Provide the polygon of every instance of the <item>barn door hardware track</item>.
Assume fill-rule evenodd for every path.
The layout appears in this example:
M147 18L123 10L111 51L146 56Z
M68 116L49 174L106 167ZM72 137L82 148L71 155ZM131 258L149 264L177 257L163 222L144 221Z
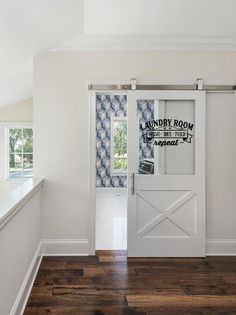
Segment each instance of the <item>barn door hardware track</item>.
M130 80L130 84L89 84L88 89L92 91L118 91L141 90L186 90L195 91L193 90L205 91L209 93L215 93L213 92L224 93L231 93L236 91L236 85L204 85L203 80L201 79L197 79L195 84L191 85L140 85L136 83L136 80L137 79L133 78Z

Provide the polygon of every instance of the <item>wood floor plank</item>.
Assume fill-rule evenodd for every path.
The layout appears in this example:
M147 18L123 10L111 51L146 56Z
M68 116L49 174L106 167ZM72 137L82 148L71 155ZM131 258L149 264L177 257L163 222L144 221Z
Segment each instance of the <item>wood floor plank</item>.
M82 295L86 295L90 296L92 295L96 296L100 295L109 296L113 294L114 292L115 296L122 296L130 294L152 294L153 292L153 288L151 291L147 291L145 287L145 289L140 288L134 289L122 289L110 290L106 288L100 289L102 288L96 289L98 288L89 288L70 286L55 286L52 291L52 294L60 296L61 295L75 296L75 298L78 296ZM155 290L155 293L159 295L184 295L185 293L183 290L174 288L174 289L163 288L159 288Z
M63 259L55 257L52 260L52 257L48 257L43 259L40 266L40 270L44 270L45 269L49 270L49 269L53 270L57 269L58 270L64 270L66 268L67 260L65 258Z
M44 257L41 264L25 310L24 315L155 315L236 315L236 257L179 258L137 258L127 259L125 251L97 251L96 256L77 257Z
M79 308L69 307L71 308L65 307L53 307L47 308L43 307L37 308L31 308L27 307L25 311L24 315L46 315L50 314L59 315L147 315L147 312L143 310L138 310L134 308L126 307L108 307L110 306L92 307L83 306ZM199 313L197 313L193 315L199 315ZM149 313L152 315L155 313Z
M87 306L93 305L94 306L125 306L127 305L127 301L124 294L113 292L108 292L107 290L105 295L103 291L97 292L92 291L88 292L76 293L67 291L64 289L59 292L58 294L54 294L49 296L33 297L29 300L27 306L32 307L61 306L66 307L74 306L78 307Z
M84 277L97 277L106 276L107 274L105 269L101 267L97 267L97 266L95 267L87 267L83 268L84 273Z
M71 270L67 269L62 270L54 269L40 269L36 277L36 279L34 285L43 285L62 284L77 283L79 279L79 278L83 277L83 269L75 269Z
M99 262L105 262L105 263L109 262L116 263L114 262L121 263L126 263L127 261L127 257L125 256L114 256L104 255L100 255L99 258Z
M72 308L64 307L53 307L47 308L43 307L37 308L29 308L27 307L25 311L24 315L50 315L48 314L57 315L191 315L236 315L236 308L228 307L230 308L219 308L221 307L207 309L199 308L200 309L193 308L195 309L183 308L176 307L174 311L170 309L161 307L157 309L158 308L146 307L145 309L139 308L140 309L128 307L100 307L96 308L90 307Z
M173 307L180 307L185 306L192 307L197 306L195 307L205 306L203 307L229 306L236 307L236 295L221 296L209 295L190 296L190 295L181 296L177 295L176 296L172 295L172 296L166 295L168 296L150 295L127 295L126 297L128 302L128 306L133 307L155 306L160 307L158 306Z

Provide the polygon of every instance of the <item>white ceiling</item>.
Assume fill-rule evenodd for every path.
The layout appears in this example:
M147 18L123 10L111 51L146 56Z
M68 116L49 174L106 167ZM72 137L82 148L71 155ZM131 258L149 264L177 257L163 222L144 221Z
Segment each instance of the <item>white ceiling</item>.
M1 41L0 58L0 106L4 106L32 96L32 63L34 55L43 51L54 48L62 50L71 49L141 49L169 49L236 50L236 0L83 0L0 0L0 37Z
M214 37L236 37L236 0L98 0L86 0L84 3L84 32L90 34L132 34L153 35L173 37L179 36Z

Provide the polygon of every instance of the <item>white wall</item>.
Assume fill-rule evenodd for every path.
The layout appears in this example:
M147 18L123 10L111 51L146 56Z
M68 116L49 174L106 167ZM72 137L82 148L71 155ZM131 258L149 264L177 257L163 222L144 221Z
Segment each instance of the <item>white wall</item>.
M43 197L43 237L53 239L88 239L89 193L89 110L87 84L89 80L124 80L128 82L130 77L136 77L139 83L151 82L158 84L193 84L198 77L202 77L207 84L233 84L236 80L236 53L186 52L52 52L39 55L35 58L34 71L34 116L35 172L37 176L46 178L45 189ZM236 239L236 231L235 227L236 217L235 207L236 201L235 185L236 181L236 147L235 143L236 127L234 120L236 116L236 94L208 94L207 98L206 175L207 189L206 193L207 203L207 239Z
M30 98L25 100L3 107L0 107L0 122L7 122L11 121L18 122L32 122L33 116L33 100L34 99Z
M34 256L41 240L41 225L40 206L41 192L40 190L25 204L24 204L14 217L3 226L0 231L0 300L0 314L5 315L9 314L14 304ZM19 310L16 310L15 314L19 314Z

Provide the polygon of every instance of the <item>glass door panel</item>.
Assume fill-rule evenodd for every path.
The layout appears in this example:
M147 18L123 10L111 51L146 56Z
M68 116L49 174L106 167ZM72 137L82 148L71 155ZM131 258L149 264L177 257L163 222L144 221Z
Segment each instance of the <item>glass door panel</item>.
M195 173L195 118L195 100L157 100L153 99L145 100L137 100L137 112L139 131L139 162L138 173L140 174L171 175L178 174L185 175L190 175Z

